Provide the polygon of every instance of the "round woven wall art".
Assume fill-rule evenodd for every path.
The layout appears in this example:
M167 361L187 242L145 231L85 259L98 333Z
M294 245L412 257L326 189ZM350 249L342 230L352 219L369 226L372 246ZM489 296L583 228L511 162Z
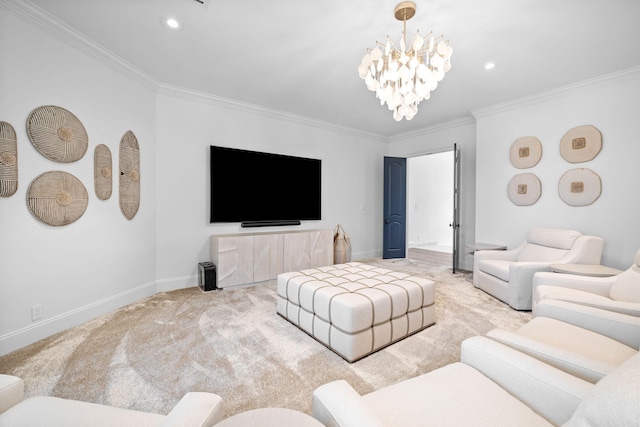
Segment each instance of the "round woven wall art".
M124 216L130 220L135 216L139 208L140 202L140 154L138 141L133 132L127 131L120 141L119 158L120 169L119 184L119 197L121 210Z
M105 144L99 144L94 151L94 182L95 194L99 200L108 200L112 194L112 155L110 150Z
M76 161L82 158L88 149L88 136L84 127L77 117L63 108L55 106L42 106L33 110L27 118L27 132L34 147L45 157L53 161L61 163L68 163Z
M18 185L18 165L17 138L15 130L8 122L0 121L0 197L8 197L13 195L17 191Z
M542 146L539 140L533 136L525 136L527 137L522 137L515 140L510 149L510 160L513 166L520 169L530 168L538 164L542 155Z
M536 175L529 173L515 175L508 184L508 197L516 206L529 206L535 204L541 196L541 183Z
M27 205L34 217L46 224L53 226L63 226L73 223L83 215L88 205L88 193L81 181L69 173L61 171L50 171L42 174L32 181L27 191Z
M583 168L569 170L559 179L558 189L560 198L569 205L574 206L585 206L593 204L600 196L602 187L599 175L589 169Z
M562 157L567 161L571 163L579 163L589 161L595 158L601 150L602 146L602 136L599 130L590 125L586 125L573 128L566 132L562 138L560 144L560 152Z

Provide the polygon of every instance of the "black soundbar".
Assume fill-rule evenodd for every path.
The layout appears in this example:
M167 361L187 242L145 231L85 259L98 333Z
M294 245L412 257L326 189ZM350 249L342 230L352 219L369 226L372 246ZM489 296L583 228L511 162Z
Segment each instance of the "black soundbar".
M241 225L242 228L260 227L275 226L299 225L302 223L298 220L278 220L274 221L252 221L242 222Z

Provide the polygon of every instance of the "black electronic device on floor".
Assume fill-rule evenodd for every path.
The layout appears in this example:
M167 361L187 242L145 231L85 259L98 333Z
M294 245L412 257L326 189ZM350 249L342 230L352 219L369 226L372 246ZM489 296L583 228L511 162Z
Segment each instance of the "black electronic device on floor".
M199 273L198 275L199 277L198 285L204 292L218 289L217 286L216 267L214 263L208 262L201 262L198 267Z

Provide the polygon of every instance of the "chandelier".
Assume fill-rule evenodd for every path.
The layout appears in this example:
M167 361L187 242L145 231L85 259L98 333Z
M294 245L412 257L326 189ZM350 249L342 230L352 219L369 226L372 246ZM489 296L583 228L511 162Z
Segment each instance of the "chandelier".
M434 37L431 31L424 38L417 31L412 41L407 45L406 28L406 22L414 16L416 11L416 3L407 1L397 5L395 9L395 19L403 21L404 26L399 49L387 35L386 45L376 41L376 46L365 54L358 69L359 76L365 80L368 89L375 92L382 106L386 103L389 109L393 111L393 117L397 122L405 118L410 121L417 112L419 103L430 98L430 92L435 90L437 86L451 66L450 60L453 50L443 36Z

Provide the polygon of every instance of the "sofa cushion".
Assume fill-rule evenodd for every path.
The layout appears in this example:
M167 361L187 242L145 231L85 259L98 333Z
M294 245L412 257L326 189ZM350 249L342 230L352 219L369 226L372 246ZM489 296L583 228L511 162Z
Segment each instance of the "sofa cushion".
M640 266L634 265L617 276L617 278L610 290L610 295L611 299L619 301L632 302L640 303Z
M485 426L505 425L551 426L551 424L523 403L473 368L465 364L458 362L365 395L363 398L372 412L389 427L396 426L406 427L431 425L436 426L460 426L464 425Z
M618 368L598 382L577 408L572 417L564 426L568 427L580 427L589 426L598 427L638 425L640 418L640 355L635 355Z
M534 244L554 248L568 250L572 248L576 240L582 235L579 231L561 229L539 228L532 228L527 235L526 242Z
M636 350L613 339L580 327L554 319L545 317L536 317L516 331L517 335L531 339L534 345L530 345L525 341L515 344L516 348L574 375L589 381L598 380L622 364L631 357L638 353ZM507 336L507 345L511 344ZM493 330L487 335L491 337ZM536 342L543 345L536 346ZM522 344L524 348L517 345Z
M479 266L479 270L507 282L509 281L509 267L512 263L512 261L494 259L480 261Z

